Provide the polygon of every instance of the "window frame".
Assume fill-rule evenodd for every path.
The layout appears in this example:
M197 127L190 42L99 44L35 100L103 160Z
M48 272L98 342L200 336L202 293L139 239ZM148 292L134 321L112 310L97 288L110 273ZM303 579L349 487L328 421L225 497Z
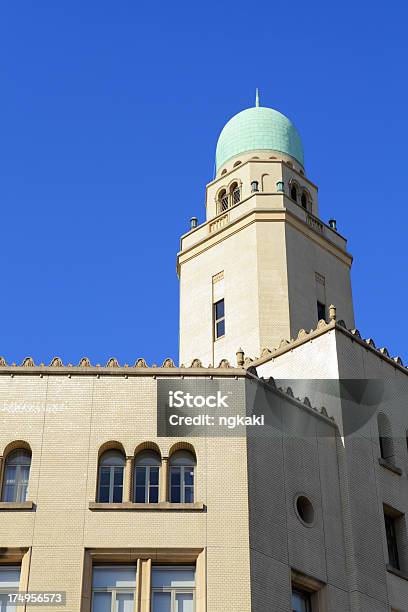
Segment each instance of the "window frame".
M98 476L97 499L98 503L123 503L125 484L125 473L126 461L125 457L121 451L116 449L108 449L100 456L98 464ZM114 482L115 472L116 469L121 469L122 473L122 481L120 486L122 491L121 501L114 501L113 497L115 486ZM109 468L109 492L108 501L101 501L101 490L102 486L106 488L106 485L102 485L102 470ZM105 454L109 453L111 451L117 452L121 456L123 461L122 465L109 464L103 465L102 461Z
M326 321L327 317L327 309L326 304L322 302L319 300L317 300L317 313L318 321L322 320ZM321 317L320 314L322 314L321 311L322 307L324 310L324 317Z
M181 449L171 455L169 459L168 484L168 498L171 504L178 503L184 504L187 503L195 503L196 471L197 462L195 454L189 450ZM180 470L180 485L174 485L174 488L180 488L180 501L173 501L172 492L173 488L172 481L172 475L175 468ZM186 463L174 464L174 457L179 453L185 453L185 458ZM187 471L192 471L192 484L186 484L185 480L185 475ZM186 502L186 489L192 489L192 500ZM190 460L190 464L186 462Z
M225 313L225 298L222 298L213 303L213 331L214 341L220 340L225 337L226 333L226 326L225 322L226 318ZM217 336L217 325L223 322L224 326L224 334ZM217 318L217 305L223 302L223 315Z
M176 596L179 594L192 594L193 598L193 612L196 610L196 566L188 566L180 565L176 566L162 565L153 565L151 569L151 581L153 584L153 574L154 570L159 571L172 571L194 570L194 586L186 587L173 587L169 586L161 587L151 587L151 612L154 612L154 593L171 593L171 605L170 612L176 612Z
M19 577L18 584L15 586L6 587L4 588L0 587L0 595L6 595L11 592L17 592L20 590L21 580L21 576L22 570L21 563L17 564L12 564L0 565L0 571L3 570L16 571L18 568L19 572ZM11 606L8 612L16 612L18 603L17 601L12 608ZM13 606L13 602L7 602L12 606Z
M132 564L128 565L124 564L96 564L92 566L92 587L91 608L91 612L93 612L94 606L94 593L111 593L111 612L116 612L116 594L133 594L133 610L136 611L137 577L137 564ZM95 568L113 569L116 570L119 568L135 568L135 586L133 590L131 587L93 587L93 573Z
M292 180L290 187L290 196L291 200L297 203L300 203L298 202L299 196L299 188L297 184L293 181ZM296 196L297 197L293 197L293 192L295 192Z
M169 497L171 503L194 503L195 495L195 466L193 465L190 466L186 465L170 465L169 477ZM172 491L173 487L172 482L172 474L175 469L180 469L180 501L176 502L172 500ZM186 485L185 480L185 474L187 470L193 472L193 485ZM192 501L186 502L186 489L192 489ZM173 486L176 488L177 484Z
M23 503L27 501L29 483L32 459L32 455L31 451L25 448L16 448L5 456L2 478L1 501L9 503ZM10 460L18 453L24 453L28 462L28 458L30 463L22 463L10 464ZM7 475L8 469L13 467L17 469L13 480L13 484L9 485L7 484ZM6 499L6 490L8 486L13 487L13 499ZM23 481L22 476L23 472L22 468L28 468L28 473L26 482Z
M135 456L133 475L134 482L133 487L133 499L135 503L159 503L160 497L160 480L161 458L158 452L150 449L146 451L142 451ZM137 485L137 471L141 469L144 470L144 475L145 485ZM157 465L150 463L143 463L143 458L141 455L148 457L148 453L153 457L157 458ZM152 485L150 482L150 475L152 468L157 471L157 485ZM137 501L137 488L144 486L144 502ZM150 496L153 489L157 490L157 501L151 501ZM140 461L138 465L138 456Z
M292 586L291 595L291 606L292 612L293 612L293 595L296 594L302 597L305 603L306 603L306 607L305 612L312 612L312 606L311 593L302 589L295 585Z
M388 562L391 567L396 570L401 571L400 553L398 544L398 540L395 523L398 517L393 515L384 508L384 521L386 536L388 558Z

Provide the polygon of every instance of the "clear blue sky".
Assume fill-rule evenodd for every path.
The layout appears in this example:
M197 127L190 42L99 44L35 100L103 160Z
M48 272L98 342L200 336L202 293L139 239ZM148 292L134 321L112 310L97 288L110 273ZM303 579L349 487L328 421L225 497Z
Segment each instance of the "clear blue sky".
M397 2L387 9L374 3L280 2L147 2L65 1L45 0L41 2L7 2L0 9L1 125L0 139L1 287L0 356L19 363L27 354L47 363L55 354L76 364L83 355L103 364L112 356L130 363L142 355L150 363L177 356L178 332L178 282L174 265L180 234L186 231L191 215L204 219L204 186L213 176L216 139L221 128L232 115L253 104L255 87L260 87L262 104L280 110L292 119L303 137L307 175L319 185L321 218L335 216L354 256L353 285L357 324L363 335L408 360L407 287L407 137L407 3Z

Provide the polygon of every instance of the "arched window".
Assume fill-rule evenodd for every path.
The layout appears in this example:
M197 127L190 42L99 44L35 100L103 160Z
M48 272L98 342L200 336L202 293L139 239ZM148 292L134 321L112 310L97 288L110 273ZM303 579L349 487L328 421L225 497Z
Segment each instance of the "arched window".
M227 169L223 169L221 173L221 175L223 175L227 173Z
M241 195L240 192L240 188L238 184L237 183L233 183L230 188L231 200L231 206L237 204L240 200Z
M381 458L389 462L389 463L393 463L394 459L393 442L392 434L390 422L386 415L380 413L377 418L379 441L380 450Z
M301 204L303 208L307 210L308 208L308 199L307 195L305 191L304 190L301 196Z
M229 200L228 195L225 189L224 189L222 190L221 190L218 196L218 212L220 213L228 209L229 202L227 201Z
M159 454L156 452L151 450L147 450L137 454L135 461L135 470L134 481L135 485L134 490L134 501L138 503L157 503L159 500L159 476L161 461Z
M239 161L236 161L233 165L233 167L235 167L239 166L242 162L238 160Z
M181 450L174 453L170 459L170 501L173 503L194 503L194 474L196 461L192 453L182 450Z
M296 202L298 201L298 193L297 186L294 184L292 184L290 192L290 198Z
M6 459L2 495L2 501L11 502L25 502L27 498L27 492L31 461L31 454L28 450L18 449L9 454Z
M125 458L121 451L115 450L108 450L101 456L99 464L99 477L98 498L98 502L105 503L121 503L123 500L123 486L124 476Z

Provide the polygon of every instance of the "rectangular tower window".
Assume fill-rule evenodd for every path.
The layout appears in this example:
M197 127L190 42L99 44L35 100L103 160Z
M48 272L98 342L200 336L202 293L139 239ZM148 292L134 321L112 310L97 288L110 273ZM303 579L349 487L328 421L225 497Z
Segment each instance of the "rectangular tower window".
M311 606L310 595L307 593L294 588L292 590L292 612L311 612Z
M213 309L214 307L214 335L215 339L219 339L225 335L225 313L224 298L214 303Z
M384 509L384 517L386 533L389 562L389 565L398 570L400 570L400 565L398 545L397 532L397 522L400 517L395 516L388 510Z
M326 320L326 305L323 303L319 301L317 301L317 311L318 321L321 320Z

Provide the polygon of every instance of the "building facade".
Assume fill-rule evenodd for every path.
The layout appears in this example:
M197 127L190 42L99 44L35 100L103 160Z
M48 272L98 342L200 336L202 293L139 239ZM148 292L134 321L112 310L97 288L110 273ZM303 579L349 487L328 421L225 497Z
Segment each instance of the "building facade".
M234 116L221 133L217 147L217 173L206 189L206 221L183 235L177 261L180 284L180 367L167 358L161 366L148 366L142 358L129 367L112 359L102 368L83 358L75 367L56 358L48 365L37 365L28 357L20 366L0 360L0 611L35 610L40 603L52 611L115 612L408 612L408 459L407 368L384 348L378 349L372 339L364 340L355 328L350 278L351 257L333 219L328 226L318 216L317 188L305 175L302 142L292 123L278 112L258 105ZM257 434L249 426L239 435L207 429L188 430L188 435L164 435L159 426L162 387L220 388L229 397L234 413L245 415L261 410L266 424ZM351 393L331 392L333 382L356 381ZM387 381L386 392L374 388L374 400L365 400L372 381Z

